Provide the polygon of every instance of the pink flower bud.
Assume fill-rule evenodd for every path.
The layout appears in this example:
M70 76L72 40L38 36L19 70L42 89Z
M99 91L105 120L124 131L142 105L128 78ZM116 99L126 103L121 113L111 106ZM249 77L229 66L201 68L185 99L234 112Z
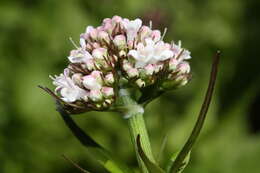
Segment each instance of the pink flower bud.
M112 18L112 22L113 24L120 23L121 23L123 19L121 18L123 17L117 16L113 16Z
M109 37L108 33L104 31L99 31L98 34L98 38L100 41L104 41L108 43L109 43L110 40Z
M101 89L101 84L95 79L97 78L95 78L91 75L86 75L88 76L84 76L83 79L83 83L84 87L85 87L90 90L96 90Z
M176 70L177 66L179 63L179 61L175 58L171 58L169 62L169 70L174 71Z
M152 39L156 42L160 40L161 38L161 32L158 30L153 30L151 34Z
M152 31L148 26L142 26L140 30L140 34L141 40L143 40L148 37L149 37Z
M132 68L133 68L130 63L126 60L124 61L123 62L123 68L126 72L127 71Z
M92 26L88 26L86 29L86 33L94 40L98 39L97 38L98 33L97 29L96 29Z
M94 49L92 53L92 55L94 58L101 59L105 59L103 58L107 56L107 49L103 48L96 48L98 49Z
M109 33L110 34L111 34L114 28L112 24L112 23L111 19L108 19L103 21L103 25L101 26L103 26L103 30Z
M106 75L105 78L105 82L111 85L112 84L113 84L115 80L114 81L114 77L112 73L110 73Z
M106 98L110 98L114 95L114 91L113 88L109 87L102 87L101 91L104 97Z
M127 74L130 78L137 77L139 74L138 70L135 68L131 68L127 70Z
M94 70L95 68L95 67L93 59L88 59L85 64L87 69L90 70Z
M127 44L126 46L126 37L123 35L117 35L117 37L116 35L113 41L113 42L115 45L116 46L120 49L122 49L126 48Z
M148 75L153 75L153 74L155 70L155 68L153 64L147 64L149 65L145 66L144 70L145 68L145 74Z
M89 94L89 97L92 101L97 102L102 101L103 97L101 91L99 90L91 90Z
M190 71L190 67L188 63L187 62L183 62L179 64L178 67L179 73L183 74L191 72Z

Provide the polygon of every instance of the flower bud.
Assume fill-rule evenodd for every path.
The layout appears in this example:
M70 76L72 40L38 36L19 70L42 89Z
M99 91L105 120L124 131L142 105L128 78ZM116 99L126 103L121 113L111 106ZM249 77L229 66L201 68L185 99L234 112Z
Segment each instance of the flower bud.
M152 31L148 26L142 26L140 30L140 36L141 40L143 40L148 37L149 37Z
M169 62L169 70L171 71L175 71L177 67L177 66L179 63L179 61L175 58L171 58Z
M86 29L86 33L88 34L91 39L96 40L98 35L98 33L97 29L96 29L92 26L88 26Z
M112 73L110 73L106 75L105 78L105 82L110 85L112 85L113 84L115 80L114 81L114 77Z
M118 49L122 49L126 48L127 44L126 43L126 37L123 35L119 35L115 36L115 37L113 41L113 43L114 43L117 48L118 46Z
M136 83L138 86L139 87L141 88L145 86L145 82L143 80L139 79L135 81L137 82Z
M97 102L102 101L103 97L103 96L100 90L91 90L89 94L89 98L94 102Z
M138 70L135 68L131 68L127 70L127 75L131 78L137 77L139 74Z
M127 71L132 68L133 68L130 63L126 60L124 60L123 63L123 68L126 72Z
M121 18L123 17L117 16L113 16L112 19L112 24L114 25L118 23L121 23L123 19Z
M112 34L112 32L114 28L112 24L112 23L111 19L107 19L109 20L104 20L103 23L103 30L104 30L110 34Z
M156 42L160 40L161 38L161 32L158 30L153 30L151 34L152 39Z
M99 31L98 34L98 39L101 41L106 41L104 42L109 43L110 39L108 33L104 31Z
M155 70L155 68L153 64L147 64L149 65L145 66L144 71L145 69L145 74L148 75L153 75L153 74Z
M92 53L92 55L94 58L101 59L105 59L103 58L107 56L107 49L103 48L96 48L98 49L94 49Z
M190 67L188 63L187 62L183 62L179 64L178 67L179 72L177 73L182 74L189 73L190 71Z
M72 75L72 81L79 86L83 85L82 84L82 76L84 76L80 73L76 73Z
M86 75L88 76L84 76L83 79L83 83L84 87L90 90L96 90L101 89L101 84L96 80L97 79L92 76L94 75Z
M88 59L85 64L86 68L89 70L94 70L95 68L94 62L93 59Z
M113 88L109 87L102 87L101 91L104 97L106 98L110 98L114 95L114 91Z

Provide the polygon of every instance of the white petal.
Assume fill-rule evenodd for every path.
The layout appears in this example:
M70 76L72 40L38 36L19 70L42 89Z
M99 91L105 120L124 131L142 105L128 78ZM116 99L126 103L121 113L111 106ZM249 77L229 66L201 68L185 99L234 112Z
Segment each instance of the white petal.
M128 54L129 55L136 59L136 61L139 57L139 53L135 50L130 50Z

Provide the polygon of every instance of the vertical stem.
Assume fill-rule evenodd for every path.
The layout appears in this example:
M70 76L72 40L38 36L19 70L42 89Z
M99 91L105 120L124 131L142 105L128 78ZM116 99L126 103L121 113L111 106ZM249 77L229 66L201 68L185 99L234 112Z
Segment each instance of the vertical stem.
M120 98L122 104L125 109L124 113L126 118L127 118L132 142L134 146L139 166L141 169L143 173L148 173L148 171L140 156L138 152L137 143L136 139L138 135L140 135L141 143L143 149L146 155L150 160L150 161L155 162L155 160L153 156L148 134L143 116L143 107L139 105L132 99L127 90L123 89L122 88L119 92Z
M148 173L147 169L138 153L137 143L136 141L138 133L140 135L141 143L143 149L148 158L153 162L155 162L155 160L153 156L150 143L148 134L146 128L145 122L142 113L138 113L134 115L133 115L128 119L128 123L130 130L131 138L132 142L135 147L135 150L137 157L139 165L144 173Z

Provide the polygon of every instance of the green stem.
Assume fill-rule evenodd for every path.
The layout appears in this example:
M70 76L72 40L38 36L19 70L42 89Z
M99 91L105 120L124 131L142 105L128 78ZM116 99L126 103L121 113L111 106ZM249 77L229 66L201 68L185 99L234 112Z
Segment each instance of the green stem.
M140 135L141 143L143 150L147 156L150 160L150 161L155 162L155 160L153 156L150 143L148 134L146 129L145 122L143 116L143 114L139 113L136 114L131 116L128 120L128 124L130 129L131 139L133 144L134 144L137 157L139 165L144 173L148 172L139 154L138 153L137 143L136 141L138 133Z
M130 132L132 142L135 148L135 150L139 166L141 169L143 173L148 173L148 171L140 156L138 152L137 143L137 136L140 135L141 143L143 150L148 158L153 162L155 163L155 160L153 156L151 147L148 134L143 116L143 107L137 104L130 96L126 90L124 90L122 95L122 92L121 95L122 102L125 108L124 114L128 121L128 124Z

